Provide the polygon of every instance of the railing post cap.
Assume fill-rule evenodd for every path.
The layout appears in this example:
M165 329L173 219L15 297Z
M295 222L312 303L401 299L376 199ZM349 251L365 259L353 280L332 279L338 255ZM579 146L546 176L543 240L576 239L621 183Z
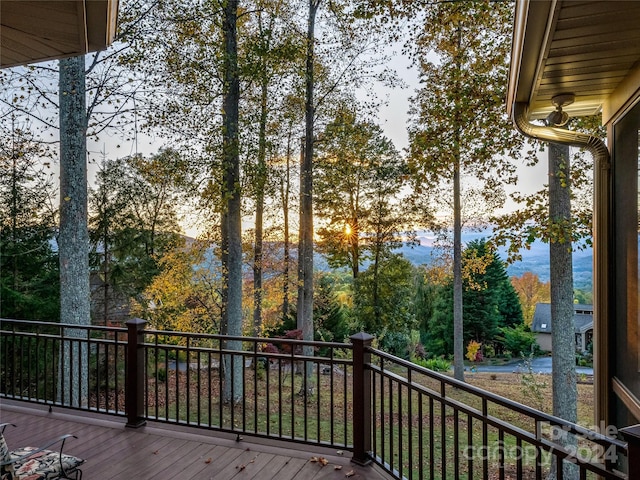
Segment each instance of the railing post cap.
M130 325L143 326L147 323L147 321L143 319L139 318L130 318L126 323L126 325Z
M364 342L368 342L372 341L375 337L365 332L359 332L349 337L352 342L357 341Z
M629 437L634 439L636 442L640 441L640 425L634 425L632 426L624 427L619 430L625 437Z

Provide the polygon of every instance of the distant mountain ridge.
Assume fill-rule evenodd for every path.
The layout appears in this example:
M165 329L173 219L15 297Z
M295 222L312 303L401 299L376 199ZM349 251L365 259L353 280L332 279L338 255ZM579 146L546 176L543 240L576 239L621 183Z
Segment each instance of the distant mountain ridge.
M540 241L532 243L530 250L522 250L522 260L507 266L507 272L509 276L520 276L526 272L531 272L537 275L542 282L549 282L549 245ZM436 249L434 247L435 235L426 231L418 231L417 236L420 243L414 246L404 245L394 251L400 253L414 265L428 265L433 261ZM593 256L592 247L573 252L574 288L588 292L592 291L592 270ZM490 237L491 231L475 232L465 231L462 238L465 245L471 241ZM331 270L325 257L316 251L314 262L314 269L327 272ZM213 259L213 250L209 249L207 253L208 263L216 263ZM501 248L498 253L502 259L507 260L506 248ZM371 262L363 262L360 270L365 270ZM245 263L245 274L250 275L251 268ZM282 253L278 247L274 247L272 251L278 255ZM295 245L292 254L294 259L296 254ZM187 243L194 241L186 236Z
M520 276L526 272L531 272L537 275L544 282L548 282L550 273L549 252L549 245L538 240L532 244L530 250L521 250L522 260L507 266L507 273L511 276ZM574 288L586 291L592 291L592 275L593 253L591 246L583 250L573 251ZM425 231L420 231L417 235L421 245L413 246L404 245L395 251L402 254L415 265L429 264L433 261L435 235ZM477 232L468 232L463 232L462 238L464 246L471 241L483 238L489 238L491 231ZM503 261L507 259L506 248L501 248L498 252Z

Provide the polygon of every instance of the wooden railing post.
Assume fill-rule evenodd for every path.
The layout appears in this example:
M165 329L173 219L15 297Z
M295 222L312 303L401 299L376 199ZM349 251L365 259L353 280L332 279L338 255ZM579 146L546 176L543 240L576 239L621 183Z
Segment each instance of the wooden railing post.
M133 318L126 322L128 330L127 349L127 359L125 391L125 411L127 418L126 427L137 428L146 424L146 420L144 414L144 384L145 380L144 371L144 350L141 345L144 341L144 328L146 321L139 318Z
M640 425L635 425L633 426L625 427L620 429L620 433L622 433L623 437L627 442L628 446L627 459L628 466L627 479L640 479Z
M374 337L364 332L360 332L350 337L353 347L353 455L352 462L363 466L371 462L370 452L371 448L371 427L372 423L371 412L371 370L365 367L370 363L371 356L367 349L372 343Z

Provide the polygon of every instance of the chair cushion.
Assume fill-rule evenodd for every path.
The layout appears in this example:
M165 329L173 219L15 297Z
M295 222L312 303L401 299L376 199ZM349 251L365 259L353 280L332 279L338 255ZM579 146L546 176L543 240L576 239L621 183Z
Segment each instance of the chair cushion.
M15 464L15 476L16 480L45 480L58 478L61 472L60 453L54 451L44 450ZM61 461L65 471L69 473L85 462L84 460L67 454L62 454ZM37 449L33 447L26 447L21 449L9 452L12 458L24 456Z
M0 432L0 462L7 462L11 460L10 453L3 435ZM13 471L14 473L13 465L9 464L7 465L3 465L0 469L0 477L4 480L6 479L11 480L13 477Z

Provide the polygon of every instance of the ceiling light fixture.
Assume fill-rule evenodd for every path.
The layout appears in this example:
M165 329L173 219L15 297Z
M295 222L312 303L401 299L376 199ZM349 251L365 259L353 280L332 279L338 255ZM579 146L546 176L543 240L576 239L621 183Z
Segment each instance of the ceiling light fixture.
M572 104L575 100L575 95L571 93L555 95L552 99L553 104L557 108L549 114L545 120L546 126L560 127L565 126L569 120L569 115L561 109L563 108L561 107Z

